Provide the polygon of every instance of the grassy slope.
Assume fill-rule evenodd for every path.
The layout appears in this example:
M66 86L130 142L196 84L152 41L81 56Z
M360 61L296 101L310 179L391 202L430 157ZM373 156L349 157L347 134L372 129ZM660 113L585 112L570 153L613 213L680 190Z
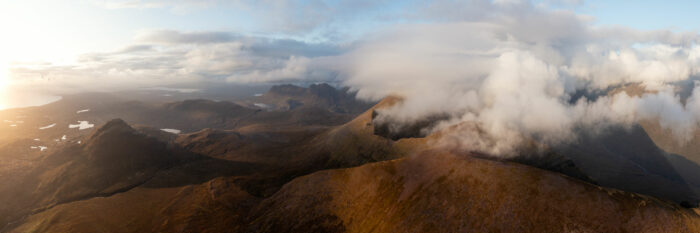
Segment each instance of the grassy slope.
M696 232L700 230L700 218L690 210L679 208L652 198L599 187L568 178L558 174L526 166L457 156L442 152L428 152L421 155L397 160L370 164L355 168L324 171L294 180L272 197L264 201L254 211L252 225L253 230L267 232L303 232L309 229L324 231L344 230L350 232L585 232Z

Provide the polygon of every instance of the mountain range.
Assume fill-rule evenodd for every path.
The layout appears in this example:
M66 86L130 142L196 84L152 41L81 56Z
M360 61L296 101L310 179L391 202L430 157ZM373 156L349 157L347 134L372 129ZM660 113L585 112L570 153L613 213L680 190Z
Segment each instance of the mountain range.
M0 170L0 204L0 228L0 232L700 232L700 218L697 210L700 187L697 143L679 145L668 139L669 134L655 122L646 122L628 127L614 127L595 135L582 128L575 141L507 158L466 150L435 147L442 134L425 130L445 117L435 116L396 131L384 121L376 120L381 111L403 101L398 97L388 97L376 103L359 101L352 91L323 84L314 84L307 87L288 85L273 86L264 94L228 100L193 99L170 101L133 100L111 93L86 93L69 96L46 106L0 111ZM95 127L69 127L78 123Z

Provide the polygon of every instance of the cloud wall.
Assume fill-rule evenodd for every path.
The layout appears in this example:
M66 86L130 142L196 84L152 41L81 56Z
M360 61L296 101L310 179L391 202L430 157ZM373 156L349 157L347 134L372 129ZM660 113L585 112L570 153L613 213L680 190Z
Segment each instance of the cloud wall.
M577 130L586 129L601 131L612 125L630 125L641 120L659 120L662 127L671 129L677 140L687 143L700 122L697 101L700 95L695 89L686 104L682 103L675 83L697 77L699 61L696 33L674 33L666 31L640 31L624 28L609 28L593 26L588 18L569 12L544 9L526 2L475 1L479 4L447 5L457 15L443 15L433 22L399 25L363 43L342 58L351 61L345 83L357 90L359 97L376 100L388 95L404 96L405 102L394 107L380 112L381 117L376 119L408 123L436 115L450 115L450 119L431 130L447 132L443 144L500 155L515 155L522 146L535 140L548 146L575 140ZM605 92L630 85L644 88L640 96L630 96L622 92L609 96L573 99L577 92ZM459 7L466 7L479 14L461 16ZM430 15L436 9L447 8L443 5L428 9Z

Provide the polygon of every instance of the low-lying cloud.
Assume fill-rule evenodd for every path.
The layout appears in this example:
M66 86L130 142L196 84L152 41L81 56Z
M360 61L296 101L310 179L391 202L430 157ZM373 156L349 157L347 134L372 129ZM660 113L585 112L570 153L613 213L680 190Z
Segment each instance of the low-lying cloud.
M553 11L537 7L527 3L506 3L477 1L469 10L481 13L465 17L442 15L436 22L399 25L364 43L344 57L352 63L345 83L357 90L359 97L376 100L388 95L398 95L404 97L404 102L379 113L392 116L384 119L409 123L438 114L445 114L452 117L432 130L445 132L441 144L501 155L514 155L522 145L535 141L549 145L568 142L576 138L576 130L583 129L601 130L610 125L630 125L641 120L659 120L663 128L670 128L678 141L687 143L700 122L697 90L684 105L673 83L697 77L700 49L696 45L699 37L694 33L674 33L666 31L639 31L623 28L592 27L589 18L565 11ZM604 92L629 85L639 86L645 89L641 96L630 96L623 92L608 96L573 99L577 92ZM451 2L450 8L458 12L459 6ZM435 6L426 13L432 15Z

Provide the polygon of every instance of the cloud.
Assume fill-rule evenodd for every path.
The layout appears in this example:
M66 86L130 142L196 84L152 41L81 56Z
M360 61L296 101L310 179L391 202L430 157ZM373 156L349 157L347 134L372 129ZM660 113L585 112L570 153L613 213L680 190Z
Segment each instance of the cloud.
M88 90L114 90L146 87L156 85L179 84L204 81L209 82L270 82L286 80L306 80L311 79L328 80L330 71L318 64L322 64L321 58L340 54L345 50L342 46L319 43L310 43L288 39L276 39L263 37L243 36L235 33L217 32L184 32L165 30L141 31L134 39L134 43L112 52L101 52L82 54L74 64L62 65L35 63L16 64L12 70L14 80L17 85L32 86L42 86L60 92L72 92Z
M121 1L109 0L104 1L94 1L93 3L104 8L111 9L123 9L134 8L139 9L154 8L158 8L163 6L163 2L155 2L135 0L125 0Z
M466 3L436 2L421 13L433 21L426 23L412 23L397 25L362 43L342 58L352 64L343 72L348 76L344 83L356 89L359 97L376 100L389 95L398 95L404 97L404 103L380 112L379 122L384 119L409 123L437 115L451 116L432 130L444 132L441 144L503 156L517 154L522 145L534 140L545 145L553 145L574 139L578 129L601 129L613 125L630 125L642 120L659 120L663 128L671 129L678 141L687 142L700 123L695 92L686 105L682 104L678 93L674 93L674 83L698 76L697 33L674 33L667 31L640 31L618 27L612 28L592 26L590 18L566 11L550 10L523 1L507 2L474 1ZM645 88L648 93L638 97L631 97L623 93L608 97L571 99L579 91L602 92L626 85L637 85ZM476 14L459 14L462 8Z
M212 0L95 0L91 2L97 6L107 9L117 10L126 9L137 9L141 10L146 9L167 8L176 13L187 13L194 9L202 9L211 7L220 4L226 3L228 1Z
M356 21L389 19L382 10L390 7L393 3L387 0L252 0L99 0L93 1L93 5L103 8L116 10L133 9L143 10L154 9L167 9L176 14L188 14L202 12L213 8L226 11L233 15L245 15L251 24L255 26L256 33L265 32L273 34L278 34L297 36L304 36L310 33L320 35L324 37L330 36L336 38L340 38L347 32L341 32ZM316 38L321 40L328 38Z
M135 41L143 43L168 44L200 44L221 43L233 41L237 39L235 35L227 32L194 32L186 33L170 30L150 30L148 31L143 31L137 35Z

